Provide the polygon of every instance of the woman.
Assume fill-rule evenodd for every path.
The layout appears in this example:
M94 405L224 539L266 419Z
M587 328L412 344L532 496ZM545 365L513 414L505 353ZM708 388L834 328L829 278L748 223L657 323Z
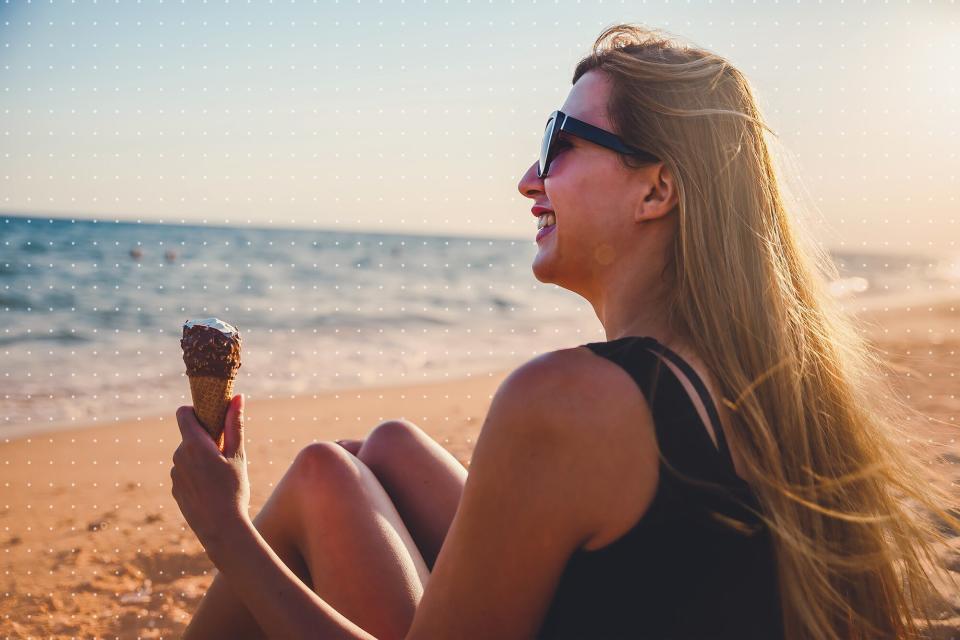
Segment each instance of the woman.
M940 506L948 499L925 484L920 463L905 450L893 416L899 405L877 403L894 391L883 383L881 366L825 293L824 280L833 274L828 257L812 243L803 245L782 200L759 114L746 78L725 60L634 25L607 28L576 69L568 98L548 124L540 160L527 170L518 188L553 227L539 238L534 275L584 296L594 307L608 340L545 354L515 370L497 390L476 445L469 473L413 423L385 421L360 442L313 444L302 450L255 520L250 522L240 403L231 405L222 456L185 406L177 414L184 441L175 455L173 495L219 570L184 637L449 638L916 638L915 622L933 591L922 562L941 533L900 503L904 496L960 527Z

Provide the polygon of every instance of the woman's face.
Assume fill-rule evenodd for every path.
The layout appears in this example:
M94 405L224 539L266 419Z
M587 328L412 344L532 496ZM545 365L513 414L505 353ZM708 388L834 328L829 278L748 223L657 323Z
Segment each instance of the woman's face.
M588 298L604 285L605 275L612 271L619 257L632 245L636 251L637 209L649 185L636 172L624 167L616 152L574 136L562 133L546 179L538 178L536 161L524 174L518 185L520 193L533 200L531 204L554 210L556 218L556 229L538 241L538 250L533 266L535 277L542 282L551 282ZM610 89L608 77L602 72L590 71L582 76L573 87L560 110L570 116L615 133L607 117L606 108ZM531 235L536 233L536 218L531 216Z

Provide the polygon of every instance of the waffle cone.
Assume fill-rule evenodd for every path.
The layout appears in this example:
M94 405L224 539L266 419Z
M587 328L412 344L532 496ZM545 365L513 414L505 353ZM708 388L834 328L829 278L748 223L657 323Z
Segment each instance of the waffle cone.
M206 429L218 446L222 449L222 437L227 409L233 395L233 378L221 378L206 376L188 376L190 382L194 411L201 425Z

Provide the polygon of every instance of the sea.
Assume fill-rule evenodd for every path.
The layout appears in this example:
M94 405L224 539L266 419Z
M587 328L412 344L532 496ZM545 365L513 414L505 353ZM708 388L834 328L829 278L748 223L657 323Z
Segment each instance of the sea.
M530 269L537 251L532 227L529 239L516 239L153 223L0 215L0 440L176 411L177 406L192 403L179 344L184 321L215 316L238 327L242 340L242 364L233 388L251 398L281 398L356 387L404 385L505 371L549 350L606 340L603 329L588 301L569 291L537 280ZM829 285L834 295L863 309L914 295L924 299L958 295L960 261L955 257L831 252L841 277Z

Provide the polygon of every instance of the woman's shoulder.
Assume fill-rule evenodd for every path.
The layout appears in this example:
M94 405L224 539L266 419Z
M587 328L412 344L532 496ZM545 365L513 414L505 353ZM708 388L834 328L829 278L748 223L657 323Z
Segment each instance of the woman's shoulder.
M565 449L576 459L575 470L580 477L582 494L592 496L589 507L596 534L585 546L593 547L638 518L652 501L657 486L659 465L653 418L645 398L627 372L617 365L581 346L548 352L530 360L512 372L501 385L501 390L525 405L530 421L543 425L545 436L562 441Z
M618 375L619 367L604 358L598 357L584 345L545 352L527 361L512 371L501 384L500 389L519 389L533 396L562 392L570 394L567 398L571 402L565 409L590 409L592 402L577 403L576 400L591 401L602 395L613 395L624 386L624 375Z
M555 400L543 403L541 408L546 411L558 412L565 416L585 418L596 417L601 413L616 414L631 413L641 419L647 404L643 395L639 393L634 380L623 368L605 358L600 357L584 345L545 352L535 357L513 370L502 382L498 391L518 391L530 399Z

